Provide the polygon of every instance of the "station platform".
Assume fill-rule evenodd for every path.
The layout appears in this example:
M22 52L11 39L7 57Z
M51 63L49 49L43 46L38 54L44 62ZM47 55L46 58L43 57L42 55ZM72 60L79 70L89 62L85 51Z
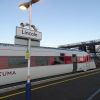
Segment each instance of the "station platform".
M44 83L42 82L39 84L32 85L31 92L31 100L100 100L100 69L97 70L93 71L94 70L91 71L83 72L71 74L71 75L66 77L64 76L61 77L61 78L54 80L54 79L51 81L44 82ZM0 100L20 100L20 97L23 100L25 100L25 88L21 88L19 89L13 90L8 92L2 93L0 95Z

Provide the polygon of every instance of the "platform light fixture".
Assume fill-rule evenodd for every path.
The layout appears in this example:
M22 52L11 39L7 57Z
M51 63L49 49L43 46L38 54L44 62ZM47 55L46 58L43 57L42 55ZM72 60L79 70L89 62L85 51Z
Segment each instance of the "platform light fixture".
M19 5L19 8L23 10L27 10L29 7L31 5L40 1L41 0L30 0L29 2L23 3Z

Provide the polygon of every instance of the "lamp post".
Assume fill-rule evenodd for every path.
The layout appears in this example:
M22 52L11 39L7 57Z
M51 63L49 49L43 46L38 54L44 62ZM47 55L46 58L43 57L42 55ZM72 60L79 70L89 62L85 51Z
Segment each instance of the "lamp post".
M19 8L23 10L27 10L29 7L29 29L31 32L32 18L32 4L39 2L41 0L30 0L29 2L25 2L25 3L19 5ZM30 76L30 57L29 55L28 62L27 76L26 89L26 100L31 100L31 83L30 79L31 81ZM29 54L30 55L31 43L31 38L29 38L28 46L28 50Z

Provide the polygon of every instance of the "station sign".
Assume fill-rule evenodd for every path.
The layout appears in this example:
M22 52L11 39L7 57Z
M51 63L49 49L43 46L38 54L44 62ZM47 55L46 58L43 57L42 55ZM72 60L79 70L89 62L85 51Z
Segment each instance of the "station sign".
M27 28L17 27L16 28L16 36L21 37L28 38L36 40L41 40L42 38L42 33L38 31L26 29Z

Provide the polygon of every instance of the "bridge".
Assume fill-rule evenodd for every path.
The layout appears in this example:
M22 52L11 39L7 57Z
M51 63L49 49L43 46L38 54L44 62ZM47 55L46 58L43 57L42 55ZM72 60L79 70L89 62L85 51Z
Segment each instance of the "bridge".
M81 42L77 43L68 44L64 45L60 45L59 48L72 49L76 49L81 50L87 52L93 56L91 57L93 57L95 62L98 67L100 66L100 39L96 40L94 40Z

